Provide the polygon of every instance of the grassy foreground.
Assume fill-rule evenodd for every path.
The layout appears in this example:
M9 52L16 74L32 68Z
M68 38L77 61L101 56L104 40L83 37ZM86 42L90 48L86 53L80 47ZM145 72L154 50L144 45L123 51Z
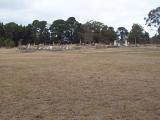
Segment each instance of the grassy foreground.
M24 53L20 53L15 50L0 49L0 120L159 120L160 116L160 49L151 49L147 48L139 49L134 48L130 49L127 48L119 49L104 49L96 50L90 49L86 50L62 52L46 52Z

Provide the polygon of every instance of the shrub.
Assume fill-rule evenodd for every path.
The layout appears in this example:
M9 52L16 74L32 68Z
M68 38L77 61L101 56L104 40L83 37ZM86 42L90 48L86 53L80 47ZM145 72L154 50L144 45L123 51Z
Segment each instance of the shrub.
M0 39L0 47L14 47L16 45L14 43L11 39L2 37Z

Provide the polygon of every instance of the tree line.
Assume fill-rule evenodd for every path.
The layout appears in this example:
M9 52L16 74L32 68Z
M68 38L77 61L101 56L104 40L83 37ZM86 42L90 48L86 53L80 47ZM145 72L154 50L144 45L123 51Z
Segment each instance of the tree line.
M92 21L94 20L89 21L84 24L81 23L77 21L75 17L70 17L66 20L60 19L56 20L51 24L47 23L47 21L43 21L35 20L32 23L25 26L23 25L19 25L15 22L11 22L6 24L0 23L0 47L8 46L9 47L16 46L20 43L24 45L29 44L54 44L52 43L59 44L71 44L69 43L76 44L81 43L88 44L101 43L105 44L109 44L114 42L114 40L118 40L122 41L127 38L129 42L134 44L136 42L138 44L150 43L150 40L156 39L159 39L160 33L160 29L159 25L160 23L156 23L158 22L154 20L157 17L153 17L158 10L159 12L159 8L155 9L157 10L151 10L149 14L148 13L148 18L145 19L148 26L150 26L153 24L158 26L159 33L159 34L155 35L152 39L149 38L149 33L145 31L143 27L141 25L137 24L133 24L131 31L127 32L129 31L124 27L120 27L116 30L112 27L104 24L98 21Z

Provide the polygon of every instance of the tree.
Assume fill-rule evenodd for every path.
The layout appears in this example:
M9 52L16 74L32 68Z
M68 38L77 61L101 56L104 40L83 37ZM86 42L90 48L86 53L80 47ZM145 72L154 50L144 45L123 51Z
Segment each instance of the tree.
M108 26L106 24L102 29L101 34L101 38L100 42L103 43L109 43L109 40L108 35L109 37L108 30Z
M145 43L149 43L150 42L150 38L149 33L145 31L144 36Z
M93 31L92 24L89 22L91 21L87 22L83 25L84 33L84 43L88 43L86 44L91 43L93 42Z
M117 32L118 36L121 41L125 40L125 38L128 34L128 30L124 27L119 27L117 30Z
M43 32L43 38L42 38L45 44L51 43L50 38L50 33L48 28L45 28Z
M45 44L50 41L50 36L49 29L47 27L47 21L44 21L34 20L32 24L34 33L35 42L38 43L44 43Z
M39 21L38 25L39 31L39 37L40 43L46 43L45 35L47 34L44 35L44 33L48 32L47 31L46 27L47 23L46 21Z
M36 39L36 36L34 26L33 28L32 24L28 24L25 28L25 35L24 40L25 38L25 43L27 43L34 44Z
M78 41L81 45L82 41L84 44L84 35L85 31L84 30L84 26L80 23L79 22L77 29L77 33Z
M14 47L15 46L14 42L10 39L8 38L0 37L0 47Z
M57 20L55 20L50 27L51 34L51 38L53 42L58 43L63 43L64 38L67 31L67 25L65 21L61 19Z
M145 18L146 22L146 26L147 25L151 27L152 26L157 28L157 31L160 37L160 7L155 8L157 9L152 9L148 14L147 18Z
M108 44L113 42L117 37L116 32L115 32L113 27L108 27L108 26L103 24L103 23L96 21L90 21L88 22L83 25L85 35L84 33L84 39L85 43L104 43Z
M130 31L128 39L130 43L138 44L137 43L139 44L146 43L145 38L145 33L147 36L147 32L146 34L145 32L141 25L137 24L133 24L131 31Z
M93 40L95 43L99 43L101 39L101 32L104 26L104 24L100 22L96 21L91 21L92 27L93 36Z
M146 20L146 23L148 26L153 26L158 28L159 30L160 26L160 7L155 8L157 9L153 9L148 13L148 17L144 19Z
M32 28L34 35L34 43L38 44L40 41L40 34L39 30L40 32L39 25L39 20L35 20L32 22L33 30Z
M155 8L157 9L152 9L148 14L147 18L145 18L146 22L146 26L147 24L150 28L152 26L158 29L157 30L158 35L156 35L151 39L152 41L152 43L159 43L160 37L160 7ZM154 39L155 41L156 42L153 41Z
M101 36L101 32L104 26L104 24L100 22L91 20L91 21L86 22L83 27L84 27L84 34L85 32L84 38L86 43L96 43L100 42Z
M158 33L160 36L160 26L158 29Z
M115 31L113 27L109 27L108 30L108 38L109 42L113 43L115 39L116 41L117 37L117 36Z
M26 27L21 25L19 25L16 31L16 38L18 41L18 43L21 39L22 42L24 42L24 44L27 44L28 42L29 41L25 39L25 33ZM22 40L23 40L23 41L22 41Z
M4 26L5 30L5 37L10 39L14 41L15 45L17 46L19 41L18 32L18 24L14 23L15 22L12 22L8 23Z
M76 21L75 17L69 17L66 22L67 26L68 31L67 29L66 33L67 32L66 36L71 42L72 43L78 43L79 41L78 35L79 29L78 31L79 27L79 23L80 22Z
M4 37L5 36L5 32L3 23L0 23L0 37Z

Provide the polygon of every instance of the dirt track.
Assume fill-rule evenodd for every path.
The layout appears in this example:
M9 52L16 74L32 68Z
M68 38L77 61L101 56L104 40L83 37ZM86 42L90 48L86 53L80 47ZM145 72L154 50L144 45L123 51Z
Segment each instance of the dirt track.
M18 51L1 49L0 52L0 120L159 120L160 118L160 49L120 49L93 50L86 50L63 52L46 52L24 53L18 53Z

